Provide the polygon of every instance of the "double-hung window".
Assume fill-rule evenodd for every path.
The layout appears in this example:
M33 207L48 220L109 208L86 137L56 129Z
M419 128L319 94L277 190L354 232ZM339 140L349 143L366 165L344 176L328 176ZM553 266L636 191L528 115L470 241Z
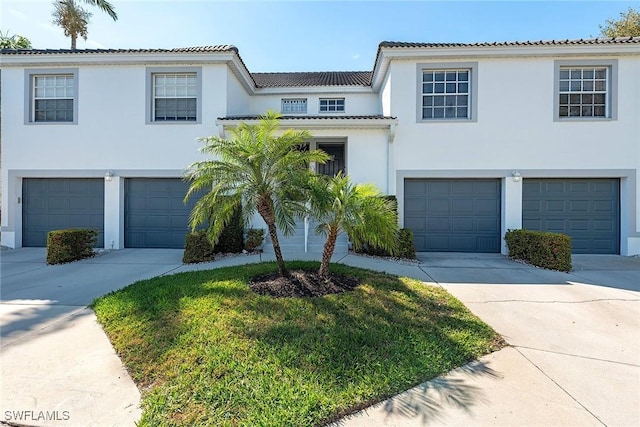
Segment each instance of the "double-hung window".
M321 113L334 112L345 112L345 98L320 98L319 110Z
M25 70L25 81L27 86L26 93L29 101L25 103L25 123L48 123L52 124L77 123L78 76L78 69L41 69L39 70Z
M556 73L555 116L558 120L582 119L587 120L608 119L615 118L615 75L617 67L615 61L556 61Z
M147 121L153 123L199 123L201 119L201 68L159 68L157 69L147 69L149 109L147 116Z
M197 117L197 81L196 74L192 73L179 73L173 74L159 73L153 75L153 88L154 92L153 96L154 104L154 121L196 121Z
M470 121L475 120L475 105L477 77L477 63L446 63L444 64L418 64L418 122L439 121Z

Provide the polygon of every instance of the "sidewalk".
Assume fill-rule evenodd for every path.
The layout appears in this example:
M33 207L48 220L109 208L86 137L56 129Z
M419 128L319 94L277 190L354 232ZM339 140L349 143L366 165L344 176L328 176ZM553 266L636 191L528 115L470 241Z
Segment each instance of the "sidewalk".
M517 263L497 254L420 254L420 261L401 263L349 254L336 262L405 276L443 286L506 338L511 346L336 423L345 426L478 425L639 425L640 417L637 398L640 394L640 293L640 258L574 256L575 271L569 274L547 271ZM93 298L141 279L166 274L271 260L273 256L253 255L220 259L208 264L182 265L182 250L158 250L128 249L112 252L90 260L58 266L45 266L43 249L31 248L2 252L0 319L2 343L1 353L0 421L36 425L84 426L133 425L140 418L139 393L90 310L85 308ZM61 418L57 420L33 420L40 415ZM32 420L15 418L27 414Z

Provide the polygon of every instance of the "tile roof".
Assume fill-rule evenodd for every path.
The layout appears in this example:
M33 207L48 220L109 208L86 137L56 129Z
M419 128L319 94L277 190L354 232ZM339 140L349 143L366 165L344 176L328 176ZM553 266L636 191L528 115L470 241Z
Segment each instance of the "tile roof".
M274 73L251 73L252 76L258 88L277 87L298 87L321 86L370 86L372 71L335 71L333 72L296 72Z
M396 117L380 115L347 115L349 116L341 115L282 115L280 120L289 120L293 119L298 120L314 120L318 119L331 120L343 119L350 120L361 120L366 119L371 120L375 120L396 119ZM237 115L233 116L219 117L218 120L227 121L250 120L258 120L262 117L259 115Z
M233 52L238 53L238 49L232 45L216 45L212 46L204 46L164 49L157 48L137 49L51 49L1 49L0 53L5 54L25 55L26 54L112 54L126 54L149 53L203 53L226 52Z
M544 46L567 45L591 45L614 44L621 44L640 43L640 37L619 37L615 38L605 38L566 40L515 41L493 42L461 43L420 43L402 42L384 41L379 44L379 48L444 48L467 47L492 47L521 46Z

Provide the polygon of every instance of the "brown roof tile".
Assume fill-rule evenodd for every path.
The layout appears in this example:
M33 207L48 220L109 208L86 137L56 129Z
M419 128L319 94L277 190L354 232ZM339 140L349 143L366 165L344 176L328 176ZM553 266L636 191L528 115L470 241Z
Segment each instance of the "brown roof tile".
M379 48L444 48L467 47L485 47L526 46L543 46L566 45L590 45L613 44L619 44L640 43L640 37L619 37L615 38L576 39L556 40L522 41L487 42L467 43L422 43L402 42L384 41L379 44Z

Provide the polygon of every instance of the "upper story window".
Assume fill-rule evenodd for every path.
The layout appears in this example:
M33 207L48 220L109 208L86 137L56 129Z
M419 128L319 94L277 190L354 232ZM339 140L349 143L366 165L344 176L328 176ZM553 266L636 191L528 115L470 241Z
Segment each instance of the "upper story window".
M320 98L319 111L322 112L345 112L345 98Z
M78 75L77 69L52 69L48 70L40 69L38 70L25 70L26 93L27 99L25 103L25 123L46 123L50 124L77 123Z
M281 113L286 114L307 114L307 98L296 98L294 99L281 99Z
M418 109L417 118L419 122L440 121L476 121L475 111L477 88L477 63L436 63L432 64L418 64Z
M173 74L158 73L153 75L154 97L154 121L196 121L197 115L197 79L195 73Z
M423 100L422 104L422 119L469 119L469 92L470 70L466 69L458 70L451 70L429 70L423 72L422 87Z
M617 66L616 61L590 61L555 61L556 75L555 81L556 87L554 111L555 118L559 120L568 120L572 119L585 120L610 119L615 117L615 73Z
M147 116L147 123L201 123L201 101L202 97L201 68L197 67L188 67L184 68L147 68L148 107Z

